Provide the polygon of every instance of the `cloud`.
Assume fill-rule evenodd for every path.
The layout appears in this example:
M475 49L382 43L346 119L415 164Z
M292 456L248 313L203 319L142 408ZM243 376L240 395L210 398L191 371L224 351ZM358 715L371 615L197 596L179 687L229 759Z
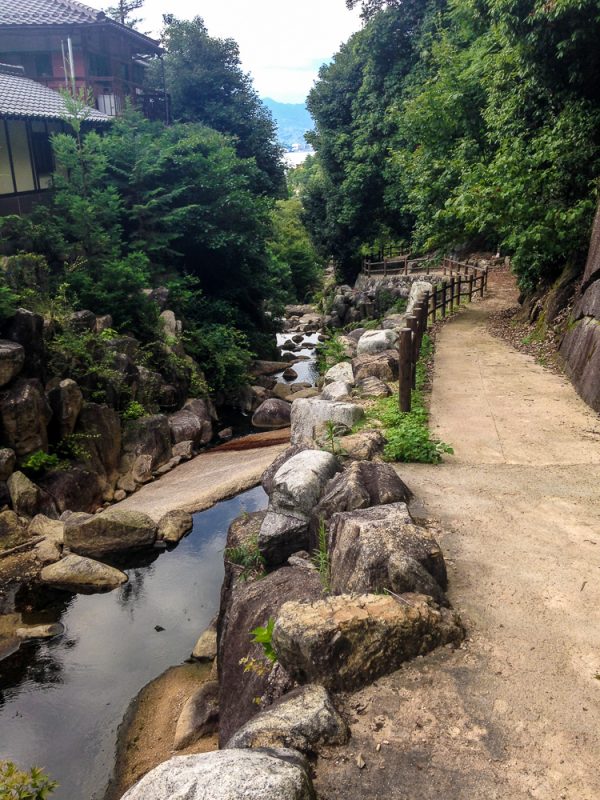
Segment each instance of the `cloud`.
M310 89L321 63L329 61L341 44L354 32L360 28L359 12L346 10L345 0L239 0L204 0L201 4L187 0L180 0L175 4L166 7L164 0L147 0L140 14L145 17L144 29L151 30L154 36L159 32L162 24L162 13L168 10L180 18L191 18L197 14L203 17L210 35L222 38L234 38L239 44L243 68L253 76L258 94L284 102L302 102ZM107 5L99 0L88 0L95 8Z

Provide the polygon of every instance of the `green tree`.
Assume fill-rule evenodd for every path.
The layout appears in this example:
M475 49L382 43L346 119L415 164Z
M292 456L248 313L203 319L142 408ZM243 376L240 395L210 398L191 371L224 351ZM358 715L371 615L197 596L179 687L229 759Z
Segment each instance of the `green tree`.
M134 18L130 15L144 6L144 0L118 0L117 4L106 8L105 11L106 15L120 23L129 27L134 28L141 22L141 18Z
M255 189L260 192L280 196L284 189L284 174L281 149L277 143L276 128L270 113L260 100L252 85L251 78L241 68L238 44L232 39L219 39L210 36L202 19L197 17L190 21L176 19L173 15L164 15L165 25L162 39L166 52L163 59L167 89L171 97L173 117L178 121L200 123L234 138L238 155L243 158L254 158L259 169L255 177ZM162 76L157 68L154 79L159 87L162 82Z
M290 199L277 201L273 213L273 234L270 244L271 255L279 264L282 271L286 270L289 274L289 300L306 301L311 293L317 286L323 265L322 260L318 258L302 219L303 210L301 200L296 197Z

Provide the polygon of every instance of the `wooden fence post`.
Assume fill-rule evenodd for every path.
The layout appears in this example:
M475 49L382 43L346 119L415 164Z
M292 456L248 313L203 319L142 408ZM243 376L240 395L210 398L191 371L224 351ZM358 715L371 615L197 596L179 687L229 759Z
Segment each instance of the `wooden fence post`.
M488 267L485 267L484 275L485 277L485 284L484 282L485 289L487 292L488 282Z
M455 278L453 275L450 280L450 313L454 313L455 286Z
M411 409L412 361L412 331L410 327L405 327L400 330L399 335L399 401L400 411L408 413Z
M461 294L462 278L459 271L459 274L457 280L457 306L460 307L461 301Z
M428 290L423 293L423 304L424 308L422 330L423 328L423 332L426 332L428 327L429 314L430 304L430 294Z
M484 294L484 283L485 279L483 271L482 271L480 275L481 282L480 289L480 297L483 298Z
M415 354L418 332L418 320L415 314L411 314L406 317L406 325L411 329L411 347L410 352L411 374L410 382L413 389L416 384L416 361Z
M432 297L432 323L436 323L437 309L437 303L438 295L437 284L434 284L433 288Z
M387 257L384 256L383 262L384 266L384 273L383 271L384 277L387 276Z
M404 261L404 275L408 275L408 255L406 255Z
M473 276L471 273L468 277L468 302L470 303L472 302L473 292Z
M441 309L441 314L442 320L446 315L446 307L447 283L446 279L442 279L442 287L441 292L442 296Z

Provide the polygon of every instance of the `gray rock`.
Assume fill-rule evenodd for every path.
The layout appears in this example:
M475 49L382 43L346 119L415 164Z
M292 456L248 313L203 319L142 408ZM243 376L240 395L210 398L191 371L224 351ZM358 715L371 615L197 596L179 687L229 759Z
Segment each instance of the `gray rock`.
M383 675L394 671L405 661L428 652L436 647L463 639L463 629L458 616L450 610L433 605L430 598L413 594L400 595L399 599L384 595L364 594L360 595L337 595L311 602L291 601L284 604L279 611L273 634L273 643L280 663L291 676L300 683L319 683L331 690L347 691L356 689L369 683Z
M174 457L180 457L184 460L188 460L192 458L194 450L194 445L193 441L189 440L187 441L183 441L178 443L173 446L172 451Z
M406 314L410 314L415 306L423 296L424 292L428 292L431 294L433 290L433 285L427 281L416 281L412 283L407 303Z
M394 350L388 350L373 354L365 353L357 356L352 362L356 382L358 383L368 377L375 377L386 382L398 380L399 368L398 353Z
M277 398L271 398L264 401L256 410L252 418L252 425L258 428L265 429L278 429L290 426L291 405L287 402Z
M156 525L150 517L141 512L116 509L110 509L81 522L68 520L65 529L65 545L74 552L94 557L100 557L108 553L123 552L140 549L150 546L155 542L157 530Z
M217 642L216 619L211 624L200 636L192 652L192 657L199 661L213 661L217 655Z
M62 552L62 545L59 540L52 538L47 538L36 544L33 550L33 554L36 560L42 564L51 564L56 562L61 558Z
M309 448L305 445L295 445L289 447L277 457L267 469L266 469L261 478L261 484L265 492L270 496L273 490L273 481L276 474L280 468L284 464L291 458L304 450Z
M110 591L126 583L128 579L126 574L120 570L108 565L92 559L73 554L69 554L61 560L42 569L40 576L42 582L52 586L74 592L89 593Z
M357 355L368 354L375 354L395 349L399 337L393 329L386 329L384 330L374 330L366 331L361 337L357 346Z
M359 383L357 387L362 395L366 397L386 397L392 394L390 387L383 381L378 378L373 376L363 378Z
M596 411L600 411L600 319L585 316L566 332L560 348L560 352L565 361L566 372L581 397Z
M179 542L181 538L193 528L193 520L192 515L187 512L178 510L168 512L162 517L158 524L158 539L163 540L168 543L175 543Z
M96 314L89 310L79 310L72 314L69 321L70 327L79 332L90 331L95 331L97 322Z
M102 503L104 486L101 477L90 469L74 466L65 470L55 470L45 475L39 482L41 488L48 494L59 513L67 509L88 512L94 511ZM40 511L45 510L40 507Z
M86 466L99 476L105 489L113 489L117 479L121 447L121 427L119 415L115 410L104 405L93 403L84 403L77 420L76 433L83 436L82 442L88 455L85 459Z
M291 416L291 445L305 444L310 446L314 443L316 428L321 424L329 421L342 424L351 427L364 417L364 411L360 406L350 403L335 403L317 398L306 399L302 398L293 401Z
M343 456L348 459L363 461L368 461L381 456L384 450L386 440L382 433L378 430L372 429L366 429L342 438L339 443Z
M0 544L2 543L2 539L16 536L25 540L27 537L27 526L25 521L13 510L8 509L0 512Z
M296 752L288 750L237 750L233 749L186 756L176 756L154 768L123 796L122 800L215 800L316 800L306 763Z
M348 740L349 734L347 726L335 708L326 689L316 683L294 690L275 701L275 703L251 719L234 734L226 745L226 749L235 748L288 747L304 753L314 753L318 746L343 744Z
M51 538L61 543L63 542L65 522L64 521L52 519L42 514L38 514L29 522L28 533L33 537L42 536Z
M352 366L350 362L341 362L328 369L324 376L324 381L325 385L336 382L343 382L354 386L354 376Z
M0 342L0 388L11 382L22 370L25 360L25 350L19 343L1 339Z
M42 492L39 487L35 484L21 472L18 471L11 474L7 482L8 488L10 494L12 507L17 514L32 517L39 511L42 503Z
M24 348L25 356L22 372L25 377L45 380L46 355L44 339L44 320L41 315L20 307L4 327L4 334L7 339L17 343Z
M14 451L8 448L0 448L0 481L5 482L10 476L14 470L16 460L16 456Z
M413 592L430 595L439 603L446 604L443 592L447 585L446 567L441 549L432 534L425 528L415 525L404 502L395 502L388 504L336 513L332 516L329 527L329 548L332 592L340 594L351 593L379 592L389 589L396 593Z
M171 436L168 418L164 415L159 414L128 421L123 429L122 447L121 472L125 473L129 471L138 456L150 456L150 470L156 469L169 461L172 457L171 442Z
M301 517L273 511L268 511L264 518L258 534L258 549L266 565L272 568L284 563L291 554L308 546L308 516Z
M336 381L325 386L321 394L322 399L336 402L349 400L352 392L352 386L348 383Z
M330 453L318 450L305 450L289 458L279 469L273 479L273 484L270 500L270 510L280 513L307 519L320 497L326 484L339 469L339 465L335 457Z
M77 420L83 404L83 395L77 383L70 379L65 379L47 393L47 397L52 413L49 429L50 436L54 441L58 441L70 435L74 432Z
M207 681L186 701L181 712L176 725L173 748L175 751L184 749L204 736L214 733L218 730L219 708L218 702L219 692L219 686L217 681Z
M398 331L406 326L406 318L407 314L406 313L402 314L394 314L386 317L383 321L381 327L384 329L390 329L396 331Z
M95 332L100 333L108 329L112 328L113 324L113 320L112 316L107 314L108 315L101 315L96 317Z
M29 380L20 378L7 389L0 393L0 426L3 431L4 443L15 451L16 455L21 458L39 450L47 450L48 443L47 426L51 413L46 401L41 384L36 380Z

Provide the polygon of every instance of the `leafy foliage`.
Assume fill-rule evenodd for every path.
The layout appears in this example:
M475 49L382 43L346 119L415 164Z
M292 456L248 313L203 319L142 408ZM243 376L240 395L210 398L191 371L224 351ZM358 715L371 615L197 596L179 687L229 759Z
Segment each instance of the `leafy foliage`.
M252 641L253 643L257 643L262 645L266 658L273 663L277 661L277 655L272 644L272 638L275 622L274 618L269 618L269 619L265 626L259 626L251 631Z
M50 470L60 466L60 458L55 454L50 454L40 450L32 453L27 456L21 461L20 466L23 472L28 475L34 477L38 476Z
M41 769L34 767L27 772L19 770L11 761L1 761L0 766L0 800L46 800L57 786L56 782L49 779Z
M313 551L313 562L317 568L320 577L324 592L329 593L331 586L331 577L330 562L328 546L328 535L324 520L322 518L319 522L318 537L318 548Z
M323 374L331 367L341 362L351 360L349 356L339 334L333 334L323 342L319 343L316 349L317 365L319 372Z
M258 536L251 537L241 545L225 549L225 559L232 563L241 566L242 570L239 576L240 580L245 581L258 578L264 573L265 567L265 561L258 547Z

